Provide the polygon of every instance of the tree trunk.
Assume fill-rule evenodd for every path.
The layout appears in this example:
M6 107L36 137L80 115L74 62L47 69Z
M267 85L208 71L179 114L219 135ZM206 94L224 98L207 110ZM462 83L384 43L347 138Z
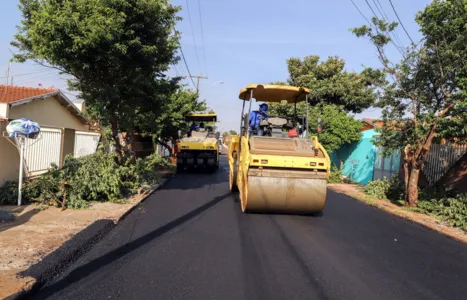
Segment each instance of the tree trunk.
M341 156L340 156L338 151L336 151L336 155L339 161L339 170L342 170L343 168L343 162L341 158Z
M157 142L167 149L169 152L170 153L172 154L172 147L171 147L166 143L160 140L157 140Z
M122 156L122 151L121 142L118 135L118 126L117 121L115 117L112 117L111 122L112 139L113 139L115 146L115 151L114 151L118 156L119 161L121 160Z
M125 137L126 145L127 149L127 153L129 154L131 161L132 162L134 163L136 160L136 156L133 147L134 138L135 134L133 129L129 129Z
M407 204L411 207L415 207L417 206L418 196L418 184L420 172L420 169L416 168L412 168L412 169L409 175L407 188L406 197Z
M171 160L173 164L176 164L176 155L178 152L178 144L176 139L173 139L172 142L172 151Z
M404 181L405 193L407 194L409 182L409 173L410 175L409 165L408 161L405 161L404 164Z
M406 201L408 206L413 207L417 207L418 197L418 184L420 173L423 167L426 158L430 150L435 133L436 126L434 124L427 134L425 140L418 145L413 154L406 147L405 156L405 160L404 169L405 173L406 193ZM405 166L407 163L407 167Z

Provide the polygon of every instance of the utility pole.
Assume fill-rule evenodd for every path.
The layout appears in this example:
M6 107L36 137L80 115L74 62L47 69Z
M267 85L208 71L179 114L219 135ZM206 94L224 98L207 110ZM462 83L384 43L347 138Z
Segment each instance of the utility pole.
M9 82L9 77L11 66L11 60L8 65L7 71L6 74L6 84L7 86L10 85Z
M208 77L198 76L191 76L191 78L195 78L197 79L197 83L196 88L197 94L199 94L199 83L200 79L208 79Z

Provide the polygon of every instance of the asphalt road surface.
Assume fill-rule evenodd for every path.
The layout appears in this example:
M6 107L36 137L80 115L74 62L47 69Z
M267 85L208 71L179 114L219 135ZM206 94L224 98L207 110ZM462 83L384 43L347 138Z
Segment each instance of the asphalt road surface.
M214 174L179 174L164 188L157 192L124 220L62 276L35 295L34 299L192 299L198 300L217 299L360 299L467 299L467 247L432 231L377 210L329 190L327 204L323 215L314 217L279 215L251 215L241 213L237 197L229 192L226 159L222 157L223 167Z

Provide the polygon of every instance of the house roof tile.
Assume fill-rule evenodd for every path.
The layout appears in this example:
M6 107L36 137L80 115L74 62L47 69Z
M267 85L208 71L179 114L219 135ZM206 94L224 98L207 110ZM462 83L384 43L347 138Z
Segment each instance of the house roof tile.
M21 86L10 86L0 85L0 103L11 103L22 100L51 93L58 92L58 89L44 88L25 87Z

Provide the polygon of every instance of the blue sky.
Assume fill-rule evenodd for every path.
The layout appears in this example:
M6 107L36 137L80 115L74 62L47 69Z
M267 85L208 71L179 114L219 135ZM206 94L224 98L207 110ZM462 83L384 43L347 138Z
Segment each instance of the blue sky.
M303 57L309 55L318 55L325 59L329 56L338 55L346 61L346 69L350 71L360 71L364 66L373 67L380 67L374 47L366 40L356 38L349 32L349 28L360 26L366 22L352 4L351 0L297 0L277 1L272 5L272 1L261 0L175 0L171 3L184 7L180 14L183 19L176 28L182 33L181 45L191 74L209 77L200 81L201 98L207 99L208 105L218 113L220 122L219 126L220 130L237 129L241 110L241 102L238 98L238 92L244 86L250 83L265 83L287 79L286 60L291 57ZM54 71L29 62L24 64L13 64L9 70L15 85L53 87L67 91L66 82ZM9 45L16 31L15 26L20 23L21 15L17 7L17 1L5 0L1 4L0 17L3 25L0 34L0 83L5 84L8 61L15 49ZM392 0L402 21L412 38L416 40L420 37L417 25L414 20L416 12L423 9L431 0ZM369 18L373 15L365 0L353 0L365 16ZM389 18L396 21L396 17L388 0L379 0ZM170 71L171 75L180 74L184 76L189 75L182 61ZM379 117L379 111L375 109L370 109L355 117ZM403 45L410 44L407 36L400 27L397 33ZM391 57L398 60L398 52L391 48ZM201 8L202 24L203 31L201 31L199 8ZM377 0L367 0L373 7ZM187 1L191 17L191 27L187 6Z

